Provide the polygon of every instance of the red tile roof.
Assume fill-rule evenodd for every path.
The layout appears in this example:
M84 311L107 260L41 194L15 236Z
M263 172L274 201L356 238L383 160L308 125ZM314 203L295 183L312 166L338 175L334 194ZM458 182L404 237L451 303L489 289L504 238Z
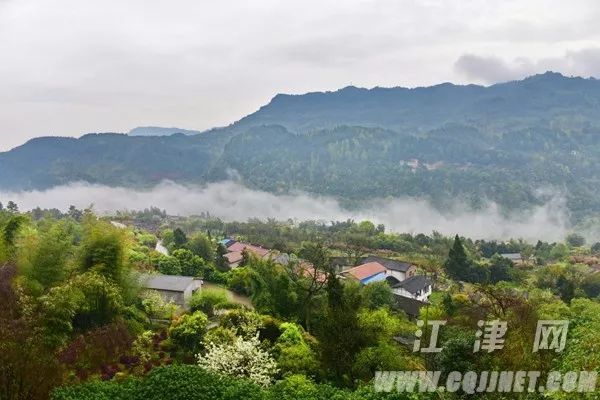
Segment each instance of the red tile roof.
M241 252L230 252L224 255L230 264L232 264L241 261L243 257Z
M328 277L326 273L315 269L311 263L305 262L300 262L298 268L305 277L309 279L313 279L314 278L316 282L323 283L327 281Z
M368 262L345 271L345 273L351 275L357 279L360 280L373 276L382 272L386 272L386 268L382 265L377 262Z
M269 250L264 248L241 242L235 242L226 249L230 252L240 252L240 253L245 249L252 252L256 255L260 257L263 257L269 254Z

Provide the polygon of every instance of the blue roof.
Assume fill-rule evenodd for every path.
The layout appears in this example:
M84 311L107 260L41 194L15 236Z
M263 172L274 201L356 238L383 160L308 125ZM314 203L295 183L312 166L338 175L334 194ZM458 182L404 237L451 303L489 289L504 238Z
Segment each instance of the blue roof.
M386 273L384 272L380 272L375 274L361 280L359 281L363 284L367 284L380 281L385 281L386 277Z
M227 247L232 244L235 243L235 240L228 238L227 238L220 241L218 242L226 247Z

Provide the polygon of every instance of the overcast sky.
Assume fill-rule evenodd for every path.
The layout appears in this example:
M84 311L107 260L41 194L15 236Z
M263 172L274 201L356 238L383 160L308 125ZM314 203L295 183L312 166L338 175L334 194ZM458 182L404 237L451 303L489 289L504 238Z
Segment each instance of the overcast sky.
M335 89L346 86L423 86L447 81L491 84L553 69L568 75L600 76L600 0L369 0L302 1L116 0L0 0L0 150L19 145L31 137L45 135L80 135L87 132L126 131L136 126L151 125L201 129L228 124L266 104L276 93L298 93Z

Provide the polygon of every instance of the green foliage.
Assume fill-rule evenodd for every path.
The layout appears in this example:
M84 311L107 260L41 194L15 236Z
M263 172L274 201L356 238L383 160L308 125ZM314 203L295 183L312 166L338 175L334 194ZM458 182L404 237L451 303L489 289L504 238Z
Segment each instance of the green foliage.
M190 237L186 247L195 254L205 260L213 260L215 256L215 253L213 245L211 241L207 236L202 233L198 232Z
M214 288L216 289L202 289L195 292L189 302L189 306L192 312L201 311L209 317L214 316L216 310L220 307L226 306L229 302L228 292L222 289Z
M514 267L512 261L497 254L491 258L489 267L490 283L496 283L502 281L511 281Z
M187 238L185 234L180 228L176 228L173 232L173 246L178 249L184 247L182 246L186 245L188 239Z
M281 318L297 318L299 313L298 294L295 289L295 285L284 266L277 264L270 260L260 260L250 256L250 261L246 267L254 272L250 275L252 282L252 294L251 292L252 303L259 312Z
M456 235L453 245L449 252L448 258L444 264L445 270L449 277L455 280L460 280L468 282L484 282L488 280L488 271L483 267L474 264L468 257L466 253L462 242L458 235Z
M166 256L162 255L158 258L157 265L157 269L161 274L170 275L182 275L182 267L179 261L176 257L170 256Z
M93 382L83 385L58 389L53 394L52 400L122 399L133 400L186 400L191 398L201 400L227 400L242 399L256 400L263 399L263 392L261 388L249 382L229 378L208 372L197 367L189 366L175 366L155 368L144 380L128 379L123 383L111 382Z
M19 263L30 283L39 285L43 289L48 289L63 281L68 272L68 267L67 263L73 251L72 243L73 238L64 223L52 223L51 226L37 236L22 244L19 250Z
M169 329L169 337L176 349L183 352L185 354L191 355L195 354L202 349L202 342L208 323L208 319L206 315L200 311L197 311L192 314L185 314L173 321Z
M105 325L112 321L122 312L124 307L123 300L119 287L105 277L95 272L89 272L75 276L62 286L51 288L48 293L39 299L45 316L44 323L46 331L45 335L47 340L52 343L65 343L72 332L83 332L92 328Z
M368 309L375 310L384 307L391 308L394 303L394 297L390 287L388 283L384 281L380 282L376 282L365 285L362 291L362 295L364 299L365 305Z
M9 247L14 246L16 237L19 230L27 221L27 218L22 215L18 214L8 219L4 226L2 230L2 234L4 243Z
M277 340L274 347L274 352L276 356L276 360L282 376L300 374L310 376L314 376L318 370L318 361L314 351L305 340L305 334L300 326L290 323L283 323L280 325L281 335Z
M576 233L572 233L568 235L567 234L566 240L567 244L571 247L579 247L584 246L586 241L584 237L581 235Z
M597 273L586 276L582 284L582 288L586 295L591 298L595 298L600 299L600 273Z
M252 269L245 267L241 267L233 270L229 273L228 280L228 288L234 292L240 294L248 296L252 295L253 291L253 284L256 280L255 273Z
M127 277L127 268L128 268L126 256L127 252L127 238L122 230L113 226L109 223L89 218L86 223L84 237L80 247L80 263L82 271L95 271L108 278L120 283L124 281Z
M181 268L181 274L187 276L201 276L205 269L205 261L200 257L196 255L189 250L185 249L178 249L172 252L172 256L177 259Z
M405 356L404 353L398 345L386 342L379 342L371 346L363 348L356 356L352 368L352 373L354 377L368 383L374 375L375 371L398 371L405 370L410 363L409 357Z
M161 294L156 291L151 290L147 290L140 294L141 299L141 303L144 311L149 317L159 319L170 319L174 315L176 311L178 306L171 301L170 302L166 302Z

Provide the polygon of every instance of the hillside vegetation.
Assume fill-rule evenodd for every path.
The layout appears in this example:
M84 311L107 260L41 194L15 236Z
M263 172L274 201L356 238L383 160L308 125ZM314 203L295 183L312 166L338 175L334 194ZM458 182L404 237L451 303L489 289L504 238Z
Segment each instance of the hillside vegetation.
M27 189L44 188L76 181L85 181L116 186L148 187L166 179L182 183L203 183L228 179L234 170L245 185L276 193L298 189L313 193L337 196L352 204L376 197L403 196L427 198L440 207L458 199L476 206L487 200L496 202L507 210L524 209L548 200L540 192L564 195L575 222L599 214L600 208L600 82L594 79L568 78L556 73L547 73L518 81L485 87L445 84L424 88L376 88L368 90L350 87L333 92L277 96L258 111L225 128L216 129L197 135L146 136L138 137L116 134L89 134L79 139L63 138L38 138L8 152L0 153L0 187L4 189Z

